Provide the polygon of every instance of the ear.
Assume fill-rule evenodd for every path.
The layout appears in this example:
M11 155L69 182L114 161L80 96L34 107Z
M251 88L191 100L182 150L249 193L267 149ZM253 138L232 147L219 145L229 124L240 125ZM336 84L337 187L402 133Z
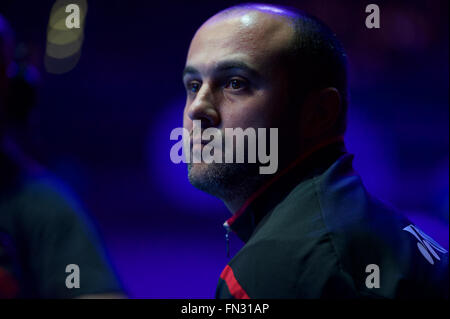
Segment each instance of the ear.
M330 132L337 122L341 109L341 99L339 91L335 88L332 87L323 89L319 91L314 91L309 94L305 100L302 107L300 122L301 133L303 138L314 138L322 136Z

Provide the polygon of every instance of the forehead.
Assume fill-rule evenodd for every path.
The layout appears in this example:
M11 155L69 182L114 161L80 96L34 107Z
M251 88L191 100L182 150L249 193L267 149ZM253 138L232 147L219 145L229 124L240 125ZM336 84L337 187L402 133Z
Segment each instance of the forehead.
M286 48L292 38L294 32L289 20L281 16L257 11L247 11L223 16L216 16L207 21L196 33L191 43L187 58L187 64L198 68L203 67L211 67L223 60L233 59L237 59L256 67L261 66L273 60L282 50Z

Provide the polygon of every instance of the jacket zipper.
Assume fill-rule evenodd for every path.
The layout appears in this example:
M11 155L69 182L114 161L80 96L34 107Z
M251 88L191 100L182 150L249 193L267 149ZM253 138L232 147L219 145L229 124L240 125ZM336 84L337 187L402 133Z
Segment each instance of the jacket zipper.
M226 230L225 236L226 246L226 255L228 259L230 256L230 245L229 234L231 230L230 227L226 221L223 226Z

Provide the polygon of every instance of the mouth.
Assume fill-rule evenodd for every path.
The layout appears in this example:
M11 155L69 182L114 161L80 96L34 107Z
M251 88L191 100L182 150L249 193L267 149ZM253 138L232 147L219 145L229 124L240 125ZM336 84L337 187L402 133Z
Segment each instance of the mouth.
M196 147L202 147L209 143L209 141L204 141L196 142L194 143L191 139L190 146L191 148Z
M192 134L190 136L190 147L192 148L194 146L203 146L207 145L210 141L211 140L206 141L201 138L200 139L196 138L194 143L194 138ZM201 134L200 136L202 136Z
M209 144L213 141L215 143L211 144L216 151L218 151L222 152L224 143L223 139L221 138L218 146L214 137L212 137L207 140L198 137L194 139L192 132L191 131L189 144L191 151L195 149L200 149L200 151L202 151L204 146ZM199 136L203 137L202 135Z

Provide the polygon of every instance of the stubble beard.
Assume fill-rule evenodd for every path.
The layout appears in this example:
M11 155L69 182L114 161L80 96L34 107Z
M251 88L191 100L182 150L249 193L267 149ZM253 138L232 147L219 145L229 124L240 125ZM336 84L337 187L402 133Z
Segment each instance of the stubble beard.
M255 191L256 185L260 184L262 180L262 175L260 175L258 165L253 163L188 163L188 178L191 184L198 189L218 198L226 202L232 202L238 199L247 198Z
M206 163L202 161L199 163L193 162L187 163L188 174L188 178L191 184L198 189L222 200L226 205L231 204L241 203L250 197L271 175L260 174L261 164L257 158L256 163L249 163L248 139L246 138L244 144L244 163L236 163L236 153L237 155L236 145L233 145L233 150L225 149L226 145L223 132L222 136L223 138L221 145L224 146L221 162ZM233 163L226 163L225 154L228 152L234 154ZM193 149L191 149L191 159L195 158ZM258 145L258 139L254 142Z

